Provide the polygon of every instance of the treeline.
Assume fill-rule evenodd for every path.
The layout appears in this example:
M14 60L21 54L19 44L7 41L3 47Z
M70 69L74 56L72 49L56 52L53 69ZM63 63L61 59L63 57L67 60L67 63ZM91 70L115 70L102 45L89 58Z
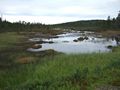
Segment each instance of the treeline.
M46 24L37 23L33 23L22 21L12 23L5 20L3 22L1 18L0 19L0 32L9 32L7 31L11 32L15 31L13 32L20 32L24 31L28 32L33 31L38 31L45 30L43 31L48 30L50 29L49 26L44 25Z
M115 18L110 18L110 16L108 16L107 20L90 20L78 21L72 22L64 23L53 25L52 26L52 27L57 28L73 29L78 30L104 30L113 29L120 30L120 12L119 12L117 17Z
M40 23L33 23L22 21L17 22L13 23L9 22L5 20L3 21L0 17L0 32L5 32L12 31L21 32L23 31L28 32L35 31L33 32L38 31L47 33L49 32L51 33L52 32L52 28L60 28L67 29L82 30L102 30L113 29L120 30L120 12L119 12L117 17L116 18L112 18L112 20L109 15L107 19L108 20L91 20L81 21L71 22L59 24L51 25L47 25Z

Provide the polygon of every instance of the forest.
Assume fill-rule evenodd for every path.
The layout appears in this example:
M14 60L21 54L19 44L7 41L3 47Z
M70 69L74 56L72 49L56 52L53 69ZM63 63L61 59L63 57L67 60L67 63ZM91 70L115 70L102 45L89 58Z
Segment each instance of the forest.
M105 30L110 29L114 29L116 30L120 28L120 12L119 12L117 17L115 18L110 18L110 16L108 16L107 20L86 20L86 21L84 20L72 22L57 24L51 25L47 25L40 23L32 23L23 21L15 22L12 23L5 20L2 20L2 18L0 18L0 32L12 31L15 32L26 31L24 32L38 31L45 30L49 30L53 28L61 28L81 30L100 30L104 29Z
M76 30L74 29L79 30L104 30L102 29L106 30L111 29L118 30L120 27L120 12L119 12L117 17L115 18L110 18L110 16L108 16L107 20L85 20L72 22L64 23L53 25L52 26L57 28L57 27L61 28L72 29Z

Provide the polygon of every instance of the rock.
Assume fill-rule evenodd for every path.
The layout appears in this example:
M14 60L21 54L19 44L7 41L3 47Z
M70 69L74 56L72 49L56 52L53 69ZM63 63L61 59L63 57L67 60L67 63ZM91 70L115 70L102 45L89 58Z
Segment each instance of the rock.
M55 42L51 41L44 41L41 43L47 43L51 44Z
M90 39L86 36L84 37L79 37L78 40L80 41L86 40Z
M47 42L50 44L55 43L52 41Z
M75 39L75 40L72 41L77 42L79 41Z
M33 49L37 49L42 48L42 45L38 44L36 44L32 46Z
M83 37L79 37L78 39L79 41L83 41L85 39Z
M108 45L107 47L108 49L112 49L114 47L112 45Z
M83 38L86 40L90 39L86 36Z
M40 44L44 43L44 41L40 40L42 41L37 41L34 43Z

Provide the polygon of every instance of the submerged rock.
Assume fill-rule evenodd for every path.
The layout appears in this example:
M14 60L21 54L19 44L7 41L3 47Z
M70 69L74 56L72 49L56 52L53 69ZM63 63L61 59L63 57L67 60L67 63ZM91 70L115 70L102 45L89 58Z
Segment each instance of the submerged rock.
M70 41L63 41L64 43L68 43Z

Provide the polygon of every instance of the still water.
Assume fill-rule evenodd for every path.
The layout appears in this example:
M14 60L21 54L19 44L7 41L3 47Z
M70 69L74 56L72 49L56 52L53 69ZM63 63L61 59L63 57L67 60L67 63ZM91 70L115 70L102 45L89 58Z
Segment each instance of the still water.
M48 39L42 38L43 41L51 41L55 43L45 43L41 44L42 46L42 48L37 49L29 48L28 51L37 52L44 50L51 49L55 50L56 51L65 53L69 54L74 53L87 53L102 52L107 52L112 51L106 47L110 45L112 46L116 46L117 45L115 40L110 38L105 38L101 36L103 35L98 34L93 33L95 32L87 32L89 31L82 32L78 31L80 32L76 31L78 32L73 31L75 32L67 32L63 34L58 35L57 34L58 38L52 38ZM75 41L77 42L73 41L76 40L80 37L85 37L89 38L86 40L86 39L79 41ZM40 38L32 38L28 40L34 41L34 40L38 41L42 39Z

